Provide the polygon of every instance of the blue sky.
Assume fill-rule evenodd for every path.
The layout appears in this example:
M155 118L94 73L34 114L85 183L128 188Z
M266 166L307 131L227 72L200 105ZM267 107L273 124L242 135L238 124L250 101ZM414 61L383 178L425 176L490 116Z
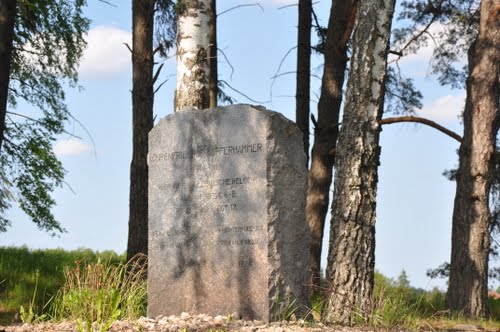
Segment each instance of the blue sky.
M67 170L66 182L72 187L57 188L55 215L68 232L54 238L38 230L27 217L14 208L8 213L14 225L7 233L0 234L0 245L26 245L31 248L61 248L71 249L86 247L98 250L126 251L127 237L129 169L131 157L131 55L123 43L131 43L131 1L113 0L117 7L112 7L96 0L88 0L89 5L85 12L93 21L88 37L89 46L80 68L80 82L84 90L68 90L68 105L73 114L91 134L92 141L79 124L71 123L67 130L83 138L79 141L68 135L62 135L53 147ZM455 185L442 176L443 171L457 166L458 142L432 129L412 124L394 124L384 127L381 137L382 150L377 211L376 268L389 277L397 277L401 270L405 269L413 285L428 289L438 286L444 289L446 282L427 279L425 271L450 259L451 223ZM237 8L218 17L218 45L230 62L230 66L222 56L219 60L220 78L269 108L294 119L295 74L279 76L272 85L271 77L275 75L282 58L296 43L296 7L278 8L295 0L260 0L261 7ZM440 87L428 73L428 64L431 46L404 60L402 64L407 74L412 76L424 95L424 107L418 114L432 119L461 134L462 130L458 115L463 108L464 92ZM175 84L175 59L166 60L161 79L168 81L156 95L154 112L158 119L172 112L173 96ZM330 1L320 0L314 5L322 24L327 25ZM295 50L283 61L281 73L295 71ZM316 112L320 80L312 77L312 98L311 109ZM243 3L253 3L252 1L222 0L217 3L219 12ZM322 75L321 57L313 56L313 74ZM232 91L228 92L240 102L252 103ZM235 69L231 76L231 66Z

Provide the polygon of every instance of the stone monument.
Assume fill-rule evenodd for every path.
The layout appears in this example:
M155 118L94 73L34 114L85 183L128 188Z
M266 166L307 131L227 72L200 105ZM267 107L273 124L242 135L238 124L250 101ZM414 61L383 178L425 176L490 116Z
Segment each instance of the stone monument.
M149 133L149 230L148 315L154 317L160 315L177 315L183 312L194 314L224 315L236 312L245 319L272 320L285 308L305 306L308 302L307 284L309 276L307 265L310 239L305 214L307 183L306 157L303 150L301 133L294 123L278 113L248 105L234 105L206 110L186 110L164 117Z

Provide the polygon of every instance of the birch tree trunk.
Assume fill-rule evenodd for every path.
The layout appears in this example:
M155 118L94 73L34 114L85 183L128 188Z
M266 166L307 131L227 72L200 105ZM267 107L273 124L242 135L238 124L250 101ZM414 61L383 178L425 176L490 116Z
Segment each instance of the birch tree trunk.
M312 0L299 0L298 9L298 25L297 66L296 89L296 123L303 134L303 143L304 151L307 157L306 162L306 168L308 168L309 154L309 127L310 105L310 69L311 47L311 34L312 12Z
M327 321L348 325L358 316L367 317L371 311L374 276L376 192L377 188L379 159L380 152L379 139L381 127L380 122L383 109L387 57L395 0L365 0L359 2L353 35L353 52L347 89L346 100L336 156L333 202L327 276L331 293L328 301Z
M447 304L452 311L461 312L467 316L484 317L488 315L487 293L488 289L488 260L490 245L489 222L490 222L489 199L496 144L496 138L500 124L499 96L500 92L500 7L497 0L482 0L480 10L481 14L479 35L469 49L469 76L467 82L467 94L464 115L464 133L459 152L459 167L456 180L457 184L453 216L452 239L449 286L447 294Z
M177 85L174 106L176 112L186 108L206 109L210 107L210 78L212 74L210 65L211 43L210 31L215 31L213 27L216 19L212 7L212 0L183 0L177 3L178 13L177 54Z
M311 234L311 246L310 265L313 285L319 286L320 276L320 264L325 221L329 204L329 198L335 151L338 136L339 114L342 101L342 89L344 82L344 76L348 59L347 54L347 45L350 38L355 19L356 7L354 0L333 0L331 9L326 39L324 57L324 70L322 82L320 99L318 105L318 121L317 126L314 130L314 142L311 159L311 165L308 177L308 190L306 211L307 219Z
M147 163L148 143L148 133L153 127L153 105L154 101L153 80L153 33L155 0L132 0L133 30L132 60L133 66L132 111L133 153L130 171L129 216L129 229L127 249L127 256L129 260L139 253L148 254L148 167Z
M0 152L5 133L5 123L7 108L8 93L10 77L10 70L13 44L14 28L16 14L17 0L1 0L0 5Z
M212 108L217 107L218 101L218 59L217 55L218 51L217 46L217 37L216 0L212 0L212 5L211 9L213 18L212 20L212 24L210 24L209 39L209 64L210 68L209 85L209 107Z

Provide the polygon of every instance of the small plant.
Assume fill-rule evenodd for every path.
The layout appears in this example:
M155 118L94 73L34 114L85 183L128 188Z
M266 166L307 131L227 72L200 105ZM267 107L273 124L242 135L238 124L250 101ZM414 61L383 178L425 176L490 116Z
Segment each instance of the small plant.
M272 307L273 311L273 321L289 321L295 314L299 307L296 303L296 299L291 299L290 296L281 296L279 284L280 286L279 276L276 281L276 293L273 305Z
M45 314L39 315L36 314L34 309L36 305L35 301L37 297L38 288L38 284L40 273L38 269L37 269L35 273L35 286L32 298L29 304L29 306L27 310L21 305L19 309L19 316L22 322L25 323L31 324L37 321L41 321L45 319L46 315Z
M145 312L146 294L146 285L145 281L146 263L145 256L133 258L128 264L117 264L103 263L99 260L94 264L78 261L74 268L64 268L65 283L56 296L52 307L54 319L70 319L76 321L79 330L94 331L92 330L107 331L114 321L121 318L135 319Z

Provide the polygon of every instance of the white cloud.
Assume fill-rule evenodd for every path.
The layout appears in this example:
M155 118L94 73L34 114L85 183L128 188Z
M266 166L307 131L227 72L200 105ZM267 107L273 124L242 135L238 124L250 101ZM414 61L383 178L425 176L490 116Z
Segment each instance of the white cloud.
M91 147L80 139L72 138L68 139L65 139L57 141L53 148L54 153L59 157L68 156L73 156L85 154L91 151Z
M97 26L89 31L87 38L88 45L83 57L83 60L79 68L79 74L84 78L98 78L107 77L111 75L119 73L131 66L131 55L124 43L131 45L131 41L132 37L130 32L113 27L107 26Z
M424 106L421 110L417 111L417 115L423 117L440 122L446 122L457 121L464 108L465 102L465 93L458 95L449 95L443 96Z

